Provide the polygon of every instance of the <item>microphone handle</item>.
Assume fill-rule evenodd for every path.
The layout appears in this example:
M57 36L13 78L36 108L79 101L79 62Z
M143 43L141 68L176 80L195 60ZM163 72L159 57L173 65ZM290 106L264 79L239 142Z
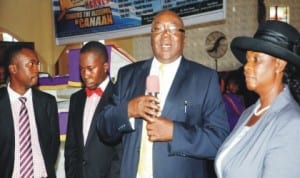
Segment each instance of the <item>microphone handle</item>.
M148 94L149 96L153 96L157 98L158 98L159 92L149 92Z
M153 96L157 98L158 98L159 92L149 92L148 94L149 96ZM154 104L158 105L160 103L155 102ZM155 110L155 112L160 112L157 110Z

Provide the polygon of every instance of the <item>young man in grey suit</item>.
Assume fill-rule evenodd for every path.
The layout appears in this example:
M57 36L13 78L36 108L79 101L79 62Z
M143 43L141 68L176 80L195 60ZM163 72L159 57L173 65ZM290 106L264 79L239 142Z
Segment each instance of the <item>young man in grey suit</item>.
M14 45L9 47L5 54L5 65L9 75L9 81L7 87L0 88L0 176L1 178L22 177L41 177L56 178L55 167L58 154L60 141L59 138L58 112L55 97L34 88L38 81L39 65L40 64L37 53L34 50L21 45Z
M104 106L112 92L112 85L113 85L108 76L108 56L106 48L103 44L95 41L91 41L82 47L80 51L80 74L85 87L72 95L70 102L68 121L67 136L65 146L65 169L67 178L118 178L119 176L121 155L121 147L119 140L112 144L106 144L99 138L96 131L95 120L96 115Z
M121 178L173 178L207 178L206 160L214 158L219 147L228 133L228 125L225 110L220 91L217 73L206 67L186 59L183 55L183 49L185 38L184 24L180 17L172 11L166 10L155 16L152 24L151 43L154 54L152 59L134 63L120 69L112 97L97 119L97 128L102 138L111 141L122 138L124 149L121 170ZM157 98L148 94L150 88L155 90L150 93L159 93ZM159 76L160 82L152 80L155 76ZM146 86L146 79L149 79L150 86ZM157 83L161 85L157 92ZM148 78L149 74L153 77Z

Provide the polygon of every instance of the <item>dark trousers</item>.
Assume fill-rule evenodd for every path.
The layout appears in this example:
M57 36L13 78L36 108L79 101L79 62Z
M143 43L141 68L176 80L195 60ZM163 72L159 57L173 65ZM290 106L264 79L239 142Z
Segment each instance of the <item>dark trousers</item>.
M214 160L208 160L207 163L207 167L208 177L211 178L217 178L216 173L215 175L214 164Z

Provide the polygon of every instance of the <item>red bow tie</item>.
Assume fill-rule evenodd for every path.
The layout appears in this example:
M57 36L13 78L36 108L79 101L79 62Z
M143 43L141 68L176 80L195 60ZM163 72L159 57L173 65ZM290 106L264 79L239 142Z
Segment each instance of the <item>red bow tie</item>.
M101 88L97 88L92 90L93 89L85 88L86 94L88 97L93 96L91 95L95 94L99 96L102 96L103 92Z

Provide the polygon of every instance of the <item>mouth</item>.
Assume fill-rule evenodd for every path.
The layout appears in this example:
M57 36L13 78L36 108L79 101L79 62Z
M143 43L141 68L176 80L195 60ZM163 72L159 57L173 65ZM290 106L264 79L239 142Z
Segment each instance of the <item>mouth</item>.
M162 46L161 44L161 49L165 51L166 51L171 49L171 45L169 44L163 44Z
M85 87L91 88L95 85L94 84L93 82L89 82L85 81L84 83Z
M38 75L33 76L31 77L33 80L38 79Z
M255 80L255 76L247 75L245 75L245 81L248 81Z

